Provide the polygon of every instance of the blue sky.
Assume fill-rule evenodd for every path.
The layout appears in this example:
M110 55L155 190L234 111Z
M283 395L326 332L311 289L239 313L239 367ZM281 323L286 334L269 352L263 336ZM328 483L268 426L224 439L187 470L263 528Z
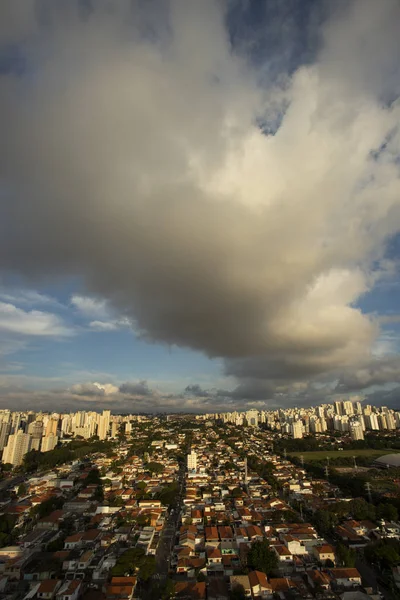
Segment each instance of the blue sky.
M314 403L344 397L378 401L400 404L399 310L400 198L400 108L398 26L400 9L397 1L351 0L336 3L313 0L243 0L191 2L89 1L5 0L0 6L0 260L0 405L63 410L110 406L116 411L165 410L208 411Z

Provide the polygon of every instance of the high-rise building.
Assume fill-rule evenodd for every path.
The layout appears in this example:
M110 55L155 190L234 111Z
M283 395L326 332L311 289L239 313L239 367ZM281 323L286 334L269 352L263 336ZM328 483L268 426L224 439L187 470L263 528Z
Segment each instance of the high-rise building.
M107 438L109 430L110 422L111 411L109 410L103 410L103 414L99 417L98 428L98 435L100 440L103 440Z
M117 436L119 428L119 424L115 421L114 420L111 424L111 437L114 438Z
M343 408L344 414L350 416L354 414L354 406L352 402L350 401L344 401L343 404Z
M349 426L350 428L350 435L353 441L354 440L363 440L364 438L364 434L361 422L357 420L353 420L355 421L350 422Z
M246 411L246 417L247 423L248 425L256 427L258 424L258 411L254 409L253 409Z
M388 426L386 416L385 414L378 414L377 418L378 420L379 430L387 430L388 428Z
M367 429L374 430L379 430L379 426L378 419L376 414L371 412L372 413L366 414L365 413L364 418L365 424Z
M195 451L191 449L191 453L187 455L187 467L189 471L196 471L197 469L197 455Z
M52 418L47 421L45 435L48 436L52 434L55 435L57 434L58 424L58 419Z
M26 453L31 449L31 437L29 434L25 434L21 429L15 434L10 435L8 441L7 445L3 451L2 463L10 463L14 466L18 466L22 464L23 458Z
M382 412L385 416L386 418L387 428L388 430L392 430L396 429L396 424L395 419L393 415L393 411L386 407L382 407Z
M28 427L28 433L32 436L31 443L31 449L40 450L42 436L43 434L43 421L39 420L32 422Z
M0 451L2 451L6 445L7 443L8 437L10 432L11 426L10 422L4 422L0 423Z
M48 436L44 436L46 437L42 438L41 449L42 452L45 452L53 450L56 446L58 442L58 437L52 433Z
M292 436L295 439L302 438L303 436L303 425L301 420L296 420L291 424L291 428Z
M12 416L12 424L11 429L12 433L16 433L19 430L22 418L22 417L21 413L13 413Z
M334 406L336 416L337 415L341 415L343 414L342 409L342 402L340 401L335 401Z

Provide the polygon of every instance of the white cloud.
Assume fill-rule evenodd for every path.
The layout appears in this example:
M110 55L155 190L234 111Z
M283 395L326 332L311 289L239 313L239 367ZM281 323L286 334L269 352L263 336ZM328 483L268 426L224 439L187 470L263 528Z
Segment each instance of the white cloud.
M72 335L72 329L66 326L64 322L57 315L47 312L35 310L26 311L13 305L8 303L0 302L0 331L10 334L16 334L26 336L58 337Z
M0 287L0 300L16 305L23 305L38 306L42 305L53 306L63 308L63 305L54 298L50 296L31 289L19 288Z
M101 332L114 331L118 329L118 325L117 322L113 321L100 321L96 320L98 321L92 321L89 323L89 327L94 330L97 331Z
M104 384L96 382L90 382L86 383L75 384L68 389L72 394L80 396L108 396L113 395L118 393L119 389L118 387L112 384L108 383Z
M109 316L110 312L107 301L103 299L79 295L72 295L70 301L71 303L76 310L82 315L88 318L99 318L97 319L106 318Z

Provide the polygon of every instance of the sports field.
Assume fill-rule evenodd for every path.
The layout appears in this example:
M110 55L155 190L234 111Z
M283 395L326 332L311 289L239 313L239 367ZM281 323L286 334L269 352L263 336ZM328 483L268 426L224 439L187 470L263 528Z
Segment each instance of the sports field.
M320 461L326 460L327 458L332 459L350 457L368 457L375 458L389 454L400 452L398 449L383 449L379 450L375 449L360 449L356 450L336 450L332 451L328 450L324 451L296 452L287 452L288 457L299 457L303 456L305 462Z

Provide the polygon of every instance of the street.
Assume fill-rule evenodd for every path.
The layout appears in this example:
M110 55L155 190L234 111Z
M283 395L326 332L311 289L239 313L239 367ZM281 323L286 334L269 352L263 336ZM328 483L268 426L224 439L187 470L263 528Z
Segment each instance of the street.
M367 564L363 558L358 558L356 562L356 566L362 578L363 583L365 587L370 587L380 592L385 599L386 600L394 600L394 598L390 591L378 583L376 574L374 570Z
M170 512L167 519L161 534L159 543L156 551L155 560L156 565L154 574L150 583L149 597L151 597L152 588L164 583L168 576L170 565L172 551L175 544L176 531L179 525L184 490L186 465L182 464L178 473L178 487L176 499L176 505Z

